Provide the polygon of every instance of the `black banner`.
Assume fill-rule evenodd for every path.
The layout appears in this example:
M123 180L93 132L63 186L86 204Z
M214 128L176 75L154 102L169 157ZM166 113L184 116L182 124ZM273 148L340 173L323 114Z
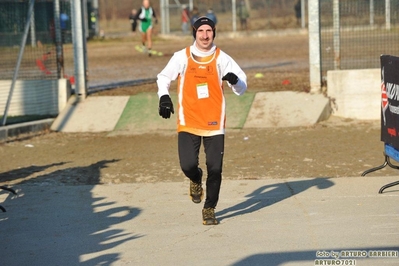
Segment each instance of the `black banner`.
M380 59L381 61L381 141L399 150L399 57L392 56L388 55L381 55Z

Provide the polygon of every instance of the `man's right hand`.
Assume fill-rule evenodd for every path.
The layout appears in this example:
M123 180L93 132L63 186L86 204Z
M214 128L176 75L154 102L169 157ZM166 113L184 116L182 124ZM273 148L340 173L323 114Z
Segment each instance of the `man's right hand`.
M172 112L173 115L174 113L174 111L173 104L169 95L162 95L159 102L159 115L165 119L171 118L170 117Z

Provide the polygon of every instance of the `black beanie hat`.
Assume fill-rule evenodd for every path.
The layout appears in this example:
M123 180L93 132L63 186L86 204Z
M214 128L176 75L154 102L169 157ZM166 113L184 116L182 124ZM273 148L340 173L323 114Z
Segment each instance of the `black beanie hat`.
M196 38L196 33L199 27L201 27L203 25L208 25L212 28L213 32L213 39L215 38L216 34L215 23L210 19L204 16L202 16L195 21L193 25L193 37Z

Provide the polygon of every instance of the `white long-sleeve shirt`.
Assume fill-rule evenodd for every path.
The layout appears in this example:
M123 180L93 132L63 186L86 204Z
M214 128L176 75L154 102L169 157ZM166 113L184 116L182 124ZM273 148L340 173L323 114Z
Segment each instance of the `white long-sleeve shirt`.
M164 69L157 75L158 95L160 97L165 94L169 94L169 90L171 82L177 79L178 76L183 74L187 65L187 58L185 48L174 54ZM247 87L247 79L246 75L236 62L228 55L222 51L220 51L220 55L217 59L218 72L220 79L220 83L222 83L221 78L227 74L227 73L231 72L237 75L239 79L236 85L232 85L228 83L228 85L236 95L242 95L246 91ZM197 49L195 49L194 45L190 46L191 53L193 53L197 56L204 56L199 54ZM214 51L216 47L214 45L212 49Z

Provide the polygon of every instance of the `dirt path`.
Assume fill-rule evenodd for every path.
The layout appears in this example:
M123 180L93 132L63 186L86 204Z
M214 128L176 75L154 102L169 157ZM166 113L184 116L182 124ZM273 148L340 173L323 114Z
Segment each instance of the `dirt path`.
M0 173L1 184L17 184L21 182L37 182L42 185L55 183L72 184L120 183L170 181L181 181L185 178L180 171L177 154L177 136L172 132L168 135L149 134L132 136L108 136L104 134L77 134L51 133L22 140L5 143L0 146L0 156L2 163ZM312 127L296 128L227 130L226 145L223 177L227 179L252 179L298 177L345 177L360 176L362 172L383 162L383 145L379 138L379 123L331 120ZM395 175L394 169L386 168L378 171L378 175ZM201 150L201 167L205 168L203 154Z

